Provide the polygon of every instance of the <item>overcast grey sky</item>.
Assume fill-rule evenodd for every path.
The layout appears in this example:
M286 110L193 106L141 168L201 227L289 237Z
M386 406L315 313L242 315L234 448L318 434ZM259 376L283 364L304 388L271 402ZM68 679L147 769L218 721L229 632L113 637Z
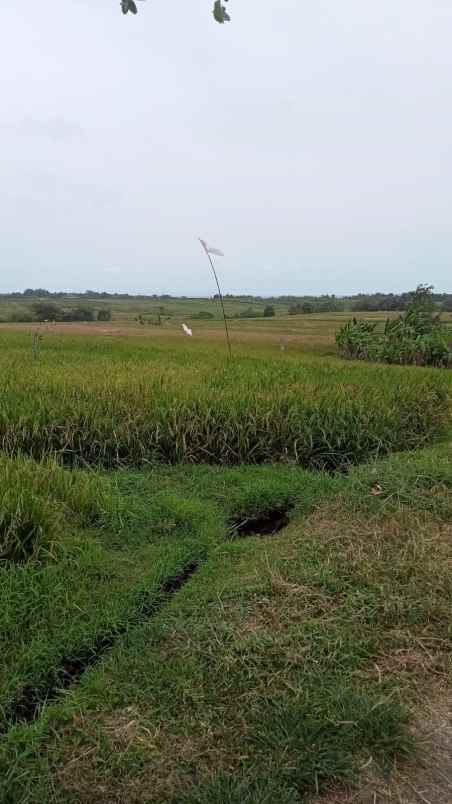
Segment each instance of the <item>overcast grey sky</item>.
M209 295L215 291L196 237L200 235L227 253L218 265L226 292L294 294L408 289L420 282L432 282L439 291L452 291L452 2L443 0L230 0L231 23L220 27L211 17L212 0L151 0L139 4L138 16L122 16L118 0L24 0L11 3L3 10L0 37L0 231L0 291L42 286L52 289L100 289Z

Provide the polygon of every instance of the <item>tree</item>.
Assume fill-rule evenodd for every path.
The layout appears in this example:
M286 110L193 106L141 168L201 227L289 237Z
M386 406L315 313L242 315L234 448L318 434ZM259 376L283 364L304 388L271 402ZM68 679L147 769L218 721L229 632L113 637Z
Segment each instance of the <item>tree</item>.
M63 321L70 322L93 321L95 317L94 315L94 311L91 307L83 306L80 306L64 310Z
M112 313L111 308L104 307L104 308L99 309L97 316L97 320L105 322L113 320L112 319Z
M411 326L418 335L430 333L436 328L441 327L440 318L440 313L435 313L436 308L433 296L433 286L427 285L419 285L411 295L411 299L407 307L404 319L406 325Z
M301 309L303 314L310 314L314 312L314 306L309 302L304 302Z
M275 310L273 306L271 305L266 305L264 309L263 316L266 317L274 317L275 315Z
M417 286L416 290L411 293L411 298L407 309L411 311L433 312L435 308L435 304L433 296L433 285L423 285L421 284Z
M64 315L64 311L59 306L52 302L37 302L32 305L32 308L36 317L40 321L61 321Z
M51 294L47 289L39 288L36 289L28 288L24 290L23 295L27 297L47 297L51 296Z

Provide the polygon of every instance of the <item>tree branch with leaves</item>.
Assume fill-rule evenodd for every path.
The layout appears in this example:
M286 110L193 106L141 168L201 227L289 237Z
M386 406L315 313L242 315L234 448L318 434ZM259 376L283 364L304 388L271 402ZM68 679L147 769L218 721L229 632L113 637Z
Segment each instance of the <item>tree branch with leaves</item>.
M222 0L215 0L213 11L214 18L218 23L223 24L230 21L230 17ZM135 0L121 0L121 9L123 14L131 13L135 15L138 11ZM228 2L230 0L224 0L224 2Z

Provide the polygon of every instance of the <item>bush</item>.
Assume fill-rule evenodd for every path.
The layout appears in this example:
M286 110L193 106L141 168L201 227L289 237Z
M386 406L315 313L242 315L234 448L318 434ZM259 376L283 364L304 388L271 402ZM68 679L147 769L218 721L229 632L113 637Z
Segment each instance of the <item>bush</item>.
M275 315L275 310L273 306L271 305L267 305L264 309L263 316L266 317L274 317Z
M88 307L80 306L74 308L65 310L63 316L62 320L65 322L75 322L90 321L94 321L95 317L93 308Z
M98 321L107 322L112 320L112 312L110 308L100 308L97 314L97 319Z
M288 311L289 315L310 314L316 312L316 307L312 302L306 301L302 303L300 301L289 306Z
M413 294L405 314L396 319L390 319L386 321L383 334L379 335L376 331L376 322L365 321L354 318L343 326L336 335L336 342L342 357L378 361L390 363L409 364L440 367L449 367L452 363L452 353L449 348L447 333L442 327L439 314L436 315L431 286L419 286Z
M341 355L347 358L361 359L365 360L378 359L376 349L377 343L375 333L376 323L354 318L342 326L336 336L336 341Z
M53 302L44 302L36 302L31 306L38 321L62 321L64 316L64 310Z
M215 318L214 314L208 311L203 310L196 313L195 313L191 316L192 320L211 320Z
M258 310L254 310L250 305L248 308L238 314L239 319L240 318L258 318L262 317L262 313Z

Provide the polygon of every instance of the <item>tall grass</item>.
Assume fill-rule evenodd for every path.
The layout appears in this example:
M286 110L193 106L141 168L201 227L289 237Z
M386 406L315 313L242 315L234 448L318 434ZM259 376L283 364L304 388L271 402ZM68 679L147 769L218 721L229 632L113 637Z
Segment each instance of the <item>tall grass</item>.
M19 563L31 558L40 559L53 553L57 545L62 543L62 535L74 526L85 527L101 526L107 523L112 524L116 510L113 498L106 482L98 476L75 471L67 472L50 459L38 464L23 455L13 459L0 455L0 562L11 561Z
M232 364L218 364L218 347L161 344L157 347L118 340L105 344L88 339L50 339L43 349L40 363L34 366L24 341L14 337L11 350L3 353L3 392L0 402L0 450L9 455L25 453L37 459L52 455L68 466L94 465L109 468L167 462L235 464L285 461L311 468L337 469L394 450L415 448L432 440L443 428L448 416L447 385L433 372L400 368L357 366L338 361L318 361L296 357L244 357L242 352Z

